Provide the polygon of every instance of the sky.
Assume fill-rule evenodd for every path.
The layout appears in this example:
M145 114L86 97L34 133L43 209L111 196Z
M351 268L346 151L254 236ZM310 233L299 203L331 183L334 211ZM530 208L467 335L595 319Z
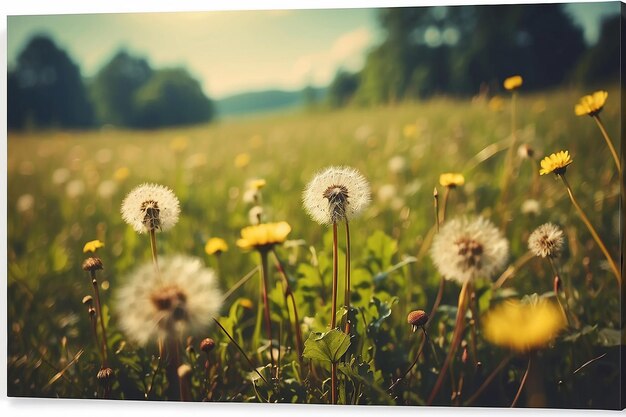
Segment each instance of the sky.
M153 68L184 66L199 80L204 90L210 97L218 99L235 93L273 88L291 90L300 89L307 85L322 86L329 84L338 68L355 71L362 68L367 51L383 39L378 26L375 9L318 10L232 11L169 13L124 13L24 16L9 16L8 21L8 63L10 67L31 36L37 33L47 33L80 65L83 76L92 77L122 47L133 54L147 58ZM618 3L569 3L566 8L583 28L587 41L592 44L597 38L600 19L608 14L619 12Z

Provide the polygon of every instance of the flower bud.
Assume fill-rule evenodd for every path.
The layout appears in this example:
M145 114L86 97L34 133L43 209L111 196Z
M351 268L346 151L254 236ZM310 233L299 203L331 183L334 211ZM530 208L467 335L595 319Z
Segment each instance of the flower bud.
M424 326L427 322L429 318L426 312L422 310L416 310L410 312L407 317L407 321L412 327L412 331L414 332L420 327Z
M103 265L101 259L99 258L94 257L90 257L85 260L82 265L82 269L86 271L92 271L101 270L103 269Z
M208 354L211 350L213 350L215 346L215 342L213 339L209 338L204 338L200 343L200 349L203 351Z

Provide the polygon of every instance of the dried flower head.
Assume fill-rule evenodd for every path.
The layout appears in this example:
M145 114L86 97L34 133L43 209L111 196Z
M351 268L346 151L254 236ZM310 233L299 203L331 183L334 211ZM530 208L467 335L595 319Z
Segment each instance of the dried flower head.
M114 377L114 373L112 369L108 367L99 370L97 374L97 378L99 382L100 383L104 385L109 384L113 378Z
M541 213L541 207L540 202L534 199L527 199L522 203L521 207L521 211L523 214L532 215L537 215Z
M250 249L265 250L269 249L273 246L284 242L291 231L291 227L288 223L283 221L284 222L272 223L264 223L243 228L241 231L241 237L237 242L237 246L246 250Z
M85 295L82 300L82 304L86 305L87 306L91 306L93 302L93 297L89 295Z
M191 336L204 333L212 323L212 317L219 313L222 302L222 295L218 287L217 276L213 270L205 267L199 258L180 255L165 257L160 260L160 275L156 273L152 262L140 266L123 281L125 283L116 294L116 312L120 326L129 339L138 344L144 346L158 337L179 336Z
M178 367L177 372L179 378L185 378L190 376L192 372L192 368L187 364L183 364Z
M560 151L560 152L551 154L550 156L546 156L541 162L540 176L545 174L554 173L558 175L562 175L565 174L567 166L571 164L573 161L570 156L568 151Z
M263 213L264 215L264 210L262 206L256 205L250 209L248 213L248 217L250 224L254 225L258 225L262 223Z
M531 234L528 240L528 246L530 250L535 256L544 258L549 257L559 257L564 241L564 233L558 226L551 223L545 223L534 230Z
M509 244L500 231L488 220L482 217L470 220L464 217L454 219L444 224L440 231L433 240L431 251L431 256L438 270L446 279L455 280L460 283L480 277L490 278L503 267L508 258Z
M490 342L496 345L506 347L519 352L526 352L532 349L541 348L550 342L566 324L561 311L555 304L539 297L532 297L524 301L515 300L505 301L487 313L483 320L484 336Z
M464 185L465 179L463 175L459 173L442 173L440 177L439 181L442 186L446 187L453 188Z
M104 243L99 240L95 239L97 240L93 240L86 243L85 244L83 248L83 253L90 252L96 252L97 249L104 247Z
M315 175L305 188L303 195L303 202L305 210L313 220L323 225L351 220L359 215L369 204L371 195L369 183L357 170L349 167L330 167Z
M155 184L142 184L134 189L127 195L122 204L121 211L123 219L138 233L148 232L152 230L167 230L174 226L178 220L180 212L180 208L179 201L172 191L167 187Z
M590 95L586 95L582 97L576 105L574 109L577 116L581 116L585 115L594 116L600 113L603 108L608 97L608 91L600 90L595 92Z
M531 159L534 157L535 153L534 149L528 144L527 145L526 143L519 146L517 152L518 152L518 156L523 159Z
M86 271L92 271L101 270L103 269L103 265L101 259L96 257L92 257L85 259L85 260L82 265L82 269Z
M425 311L421 310L416 310L410 312L407 317L407 321L412 327L412 331L415 332L419 328L423 326L428 322L429 316Z
M207 353L213 350L216 344L214 340L211 338L204 338L200 343L200 350L206 353Z
M511 91L518 89L522 85L523 81L522 77L519 75L515 75L505 79L503 85L506 90Z
M205 246L205 251L208 255L212 255L216 254L218 255L228 250L228 246L225 240L221 238L213 237L208 240Z

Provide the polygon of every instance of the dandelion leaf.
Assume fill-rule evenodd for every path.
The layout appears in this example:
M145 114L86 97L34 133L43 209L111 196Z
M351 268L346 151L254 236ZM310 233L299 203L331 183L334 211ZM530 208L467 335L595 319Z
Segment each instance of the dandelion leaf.
M327 361L333 363L337 363L342 356L346 353L350 345L350 337L337 329L333 329L324 333L316 332L312 332L309 337L305 342L305 346L303 354L304 358Z

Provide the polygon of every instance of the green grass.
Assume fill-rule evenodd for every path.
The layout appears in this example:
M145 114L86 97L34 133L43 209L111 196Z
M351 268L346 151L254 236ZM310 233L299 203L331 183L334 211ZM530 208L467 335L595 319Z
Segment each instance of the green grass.
M609 152L592 119L574 116L573 107L583 91L560 90L520 97L518 112L518 143L528 143L536 152L535 160L517 160L506 217L496 211L510 125L508 97L501 111L493 111L487 102L442 98L395 106L243 119L183 129L134 132L107 129L85 132L8 133L8 394L12 396L82 397L101 395L95 378L99 365L82 297L91 293L91 283L82 268L84 242L98 238L107 245L98 252L104 263L102 297L111 314L110 329L116 376L112 398L144 398L146 375L153 372L156 347L141 349L123 343L112 295L136 265L151 260L148 237L136 234L122 221L119 208L125 195L139 183L154 182L170 186L181 201L181 220L172 230L158 235L161 254L185 253L203 258L210 267L217 261L203 253L204 244L210 236L224 237L231 248L219 258L220 285L224 292L257 265L257 257L238 250L235 245L240 229L248 224L248 205L241 200L247 179L264 178L263 200L267 221L286 221L293 227L289 239L303 239L307 244L298 251L278 247L296 292L300 317L313 317L313 330L324 331L329 321L328 292L305 286L316 281L308 245L317 250L325 288L330 289L330 248L328 231L307 218L301 206L301 190L316 172L330 165L350 165L360 170L372 184L373 201L362 217L351 224L355 305L373 328L358 327L366 349L356 359L344 390L359 404L423 404L430 393L451 338L459 286L447 284L440 311L429 328L435 347L426 351L407 384L400 384L392 397L385 391L413 360L419 342L406 323L406 314L413 309L431 309L440 279L428 255L389 274L383 273L407 257L426 253L427 235L433 224L432 192L441 172L463 172L467 184L452 193L447 216L481 214L506 227L513 262L525 253L528 234L546 220L560 224L567 234L566 249L562 261L563 275L575 293L570 305L582 322L580 329L567 329L554 344L540 353L547 407L619 407L619 355L620 305L615 279L607 269L602 254L571 206L562 184L552 176L540 177L533 191L533 174L542 156L567 148L575 159L567 174L571 186L614 258L619 255L619 181ZM206 333L220 343L215 353L222 374L212 391L212 400L259 401L259 397L278 401L327 402L328 368L322 361L300 369L293 351L286 355L282 380L275 386L251 387L248 364L215 326ZM253 331L259 299L256 275L226 302L221 313L258 367L266 364L248 338ZM507 294L543 294L552 290L552 274L546 262L535 258L499 291L491 292L489 283L478 282L477 291L483 311ZM486 343L478 334L478 359L483 363L479 369L457 363L454 375L467 374L461 402L466 401L508 352ZM515 358L477 400L476 405L509 406L527 362ZM282 344L292 345L275 270L270 276L275 323L283 318ZM619 91L613 87L602 115L614 140L619 136ZM201 359L188 352L183 359L194 366L193 397L199 401L207 395ZM522 203L531 197L540 201L541 213L534 217L521 212ZM378 190L387 183L398 190L391 203L378 198ZM477 165L475 155L494 144L502 150ZM389 159L399 155L405 159L405 169L395 174L388 169ZM450 379L434 403L450 405ZM86 352L57 379L50 381L82 348ZM166 398L166 382L159 373L155 398ZM180 136L188 139L188 148L174 151L171 142ZM250 154L250 163L244 167L235 167L235 158L242 153ZM601 359L574 374L580 364L606 353ZM108 195L101 192L105 180L115 189ZM252 309L239 306L244 298L252 301ZM31 208L25 202L25 194L35 198ZM121 170L129 170L126 178L115 177ZM383 303L383 307L371 303L372 296ZM382 313L387 302L390 307L389 317ZM83 193L70 194L82 184ZM67 181L59 180L65 169Z

